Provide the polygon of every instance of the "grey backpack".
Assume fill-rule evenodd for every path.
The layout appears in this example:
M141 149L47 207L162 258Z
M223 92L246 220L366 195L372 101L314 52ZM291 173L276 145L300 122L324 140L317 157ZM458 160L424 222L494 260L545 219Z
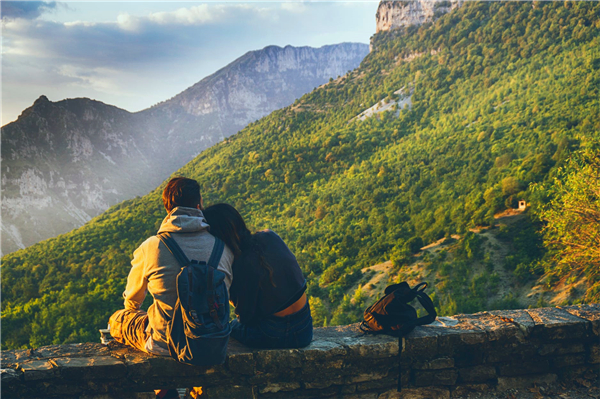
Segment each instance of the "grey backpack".
M200 366L208 366L225 363L226 351L231 329L229 323L229 301L228 292L225 282L225 274L217 268L224 249L224 242L215 237L215 243L208 263L195 260L189 260L169 233L162 233L157 235L175 257L182 268L177 277L177 291L178 297L174 310L173 317L169 322L167 328L167 338L170 355L180 362Z

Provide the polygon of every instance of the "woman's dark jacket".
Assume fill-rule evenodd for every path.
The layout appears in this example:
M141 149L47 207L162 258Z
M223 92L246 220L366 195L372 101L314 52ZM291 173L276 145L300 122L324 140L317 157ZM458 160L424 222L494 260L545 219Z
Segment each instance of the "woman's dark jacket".
M242 254L233 262L233 282L230 289L230 298L234 305L240 322L244 324L256 324L261 320L290 306L300 298L306 289L306 281L294 255L280 237L274 231L266 230L255 233L252 237L253 244L242 248ZM268 271L261 265L259 256L255 248L260 248L264 260L272 268L272 283Z

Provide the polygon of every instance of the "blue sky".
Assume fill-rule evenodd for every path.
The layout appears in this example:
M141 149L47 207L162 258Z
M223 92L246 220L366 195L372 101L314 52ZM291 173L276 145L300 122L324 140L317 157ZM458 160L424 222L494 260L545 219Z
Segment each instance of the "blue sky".
M368 42L375 29L375 14L379 0L336 2L298 1L227 2L217 1L193 2L76 2L2 1L2 125L14 120L43 93L52 101L77 97L89 97L134 112L170 98L249 51L263 48L269 45L319 46L344 42Z

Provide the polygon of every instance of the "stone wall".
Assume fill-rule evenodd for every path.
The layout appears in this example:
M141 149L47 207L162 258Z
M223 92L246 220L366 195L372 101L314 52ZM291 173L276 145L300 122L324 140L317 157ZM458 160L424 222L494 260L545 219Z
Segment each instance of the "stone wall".
M2 356L2 398L110 398L143 397L135 392L147 392L157 388L202 386L205 398L305 398L326 397L383 399L404 397L423 398L465 397L471 391L500 391L510 388L530 386L535 383L549 383L591 372L597 373L600 367L600 304L564 307L506 311L497 311L443 318L434 325L420 327L403 339L401 361L398 356L398 340L392 337L363 335L355 325L316 329L313 342L307 348L287 350L251 350L231 340L228 359L224 365L208 368L181 365L171 359L147 355L113 343L108 346L92 343L51 346L30 350L3 351ZM404 389L400 395L395 391L400 369Z

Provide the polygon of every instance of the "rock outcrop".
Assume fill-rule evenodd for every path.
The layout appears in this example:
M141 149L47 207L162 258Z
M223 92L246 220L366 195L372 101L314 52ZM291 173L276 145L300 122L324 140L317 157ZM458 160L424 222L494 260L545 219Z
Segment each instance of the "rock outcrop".
M148 109L135 113L85 98L51 102L43 95L15 121L2 127L1 157L2 201L2 255L79 227L114 204L147 193L205 149L235 133L250 123L277 109L290 105L296 99L320 85L357 67L368 52L367 44L344 43L318 48L269 46L264 49L250 52L171 99Z
M392 30L418 25L432 21L460 6L464 0L439 1L433 0L418 0L406 1L382 0L379 5L376 15L376 32Z

